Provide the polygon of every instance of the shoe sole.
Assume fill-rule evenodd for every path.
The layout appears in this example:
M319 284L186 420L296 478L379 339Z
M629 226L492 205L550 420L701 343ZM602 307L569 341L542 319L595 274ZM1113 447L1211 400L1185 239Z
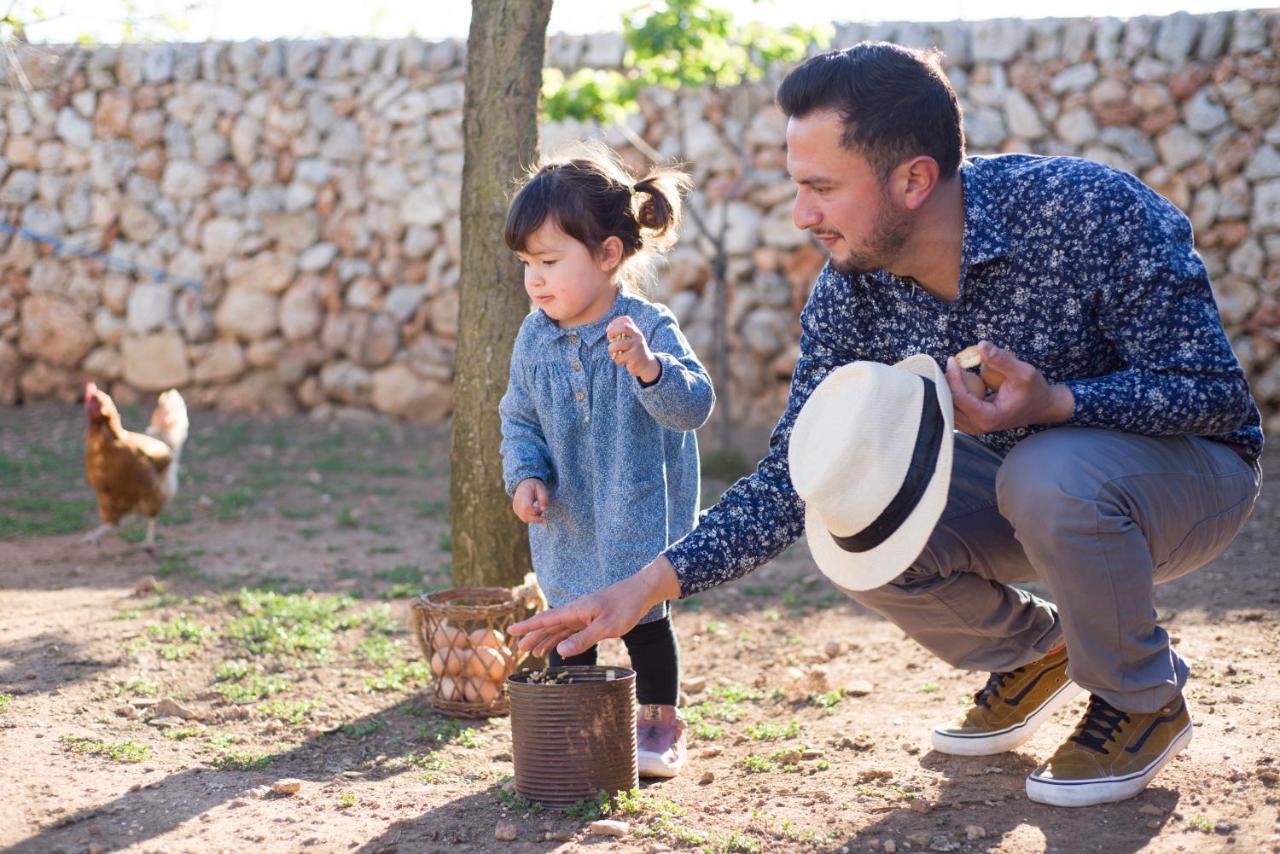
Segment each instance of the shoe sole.
M982 756L1008 752L1028 741L1045 720L1073 700L1083 689L1072 680L1068 680L1038 708L1020 723L992 732L964 735L949 733L937 728L932 731L932 744L934 749L944 754L966 756Z
M1102 780L1058 781L1029 776L1026 781L1026 795L1032 801L1053 806L1068 807L1080 807L1122 801L1138 795L1146 788L1157 773L1178 753L1191 742L1193 725L1189 722L1165 750L1145 771L1135 773L1122 778Z
M637 756L638 776L642 778L669 779L676 777L683 765L683 761L676 767L669 766L663 762L660 755L652 751L639 750Z

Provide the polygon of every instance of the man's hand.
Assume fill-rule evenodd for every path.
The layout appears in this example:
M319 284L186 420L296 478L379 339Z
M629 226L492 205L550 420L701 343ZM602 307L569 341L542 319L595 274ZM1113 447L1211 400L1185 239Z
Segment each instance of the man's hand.
M536 656L544 656L553 646L564 659L580 654L605 638L618 638L630 631L654 605L680 596L679 582L669 561L660 556L636 574L567 605L552 609L510 626L508 630L512 635L523 636L518 647L523 651L529 651Z
M517 485L513 498L513 509L518 518L525 523L536 524L546 524L545 512L549 501L549 495L547 487L539 478L526 478Z
M646 383L653 383L661 374L661 365L650 349L644 336L631 317L624 315L615 319L607 326L606 333L610 341L608 352L615 363L626 368L629 373Z
M954 402L956 428L973 436L1030 425L1065 423L1074 412L1074 397L1067 385L1049 384L1039 370L1030 364L1020 360L1009 351L999 348L987 341L978 343L984 369L989 368L1003 375L1004 380L998 391L984 399L974 395L965 385L962 371L953 356L947 360L946 374Z

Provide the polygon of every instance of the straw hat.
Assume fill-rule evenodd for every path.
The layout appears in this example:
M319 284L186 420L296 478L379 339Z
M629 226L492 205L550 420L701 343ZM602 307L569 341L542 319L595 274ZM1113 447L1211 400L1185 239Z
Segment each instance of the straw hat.
M792 484L806 505L805 522L808 545L820 570L839 586L854 590L870 590L891 581L909 567L923 550L947 502L953 451L953 403L944 372L930 356L914 355L892 366L866 361L853 362L831 372L812 393L797 418L790 437L789 462Z

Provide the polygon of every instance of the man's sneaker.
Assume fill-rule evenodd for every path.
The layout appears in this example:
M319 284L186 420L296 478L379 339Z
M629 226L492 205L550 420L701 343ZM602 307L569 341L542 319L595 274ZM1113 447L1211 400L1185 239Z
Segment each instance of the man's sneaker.
M1192 724L1181 693L1155 713L1125 713L1115 708L1097 695L1093 695L1086 713L1076 730L1051 758L1028 776L1026 784L1027 797L1033 801L1058 806L1085 806L1124 800L1142 792L1159 770L1192 740Z
M687 748L685 724L674 705L647 704L639 707L637 721L637 755L639 776L650 778L671 778L676 776L687 760Z
M948 754L971 756L989 755L1012 750L1029 739L1044 720L1073 699L1081 689L1066 676L1067 652L1064 646L1037 661L1009 672L991 674L986 686L975 694L973 705L958 725L940 725L932 731L932 745L937 751Z

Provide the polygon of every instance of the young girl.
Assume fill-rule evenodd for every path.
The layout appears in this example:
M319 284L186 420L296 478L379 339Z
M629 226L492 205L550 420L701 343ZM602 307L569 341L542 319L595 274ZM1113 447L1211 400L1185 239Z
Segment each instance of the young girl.
M500 405L505 485L517 516L527 523L535 573L551 606L563 605L631 575L695 526L699 501L699 461L694 430L706 422L714 403L712 384L668 309L636 295L654 254L675 241L687 176L673 169L659 169L635 181L613 151L595 144L568 158L548 162L532 174L516 195L506 218L505 240L524 265L524 286L535 308L522 325L515 342L507 391ZM653 610L623 639L636 672L638 761L641 777L674 777L686 757L684 725L677 715L678 649L666 604ZM566 660L551 651L551 664L596 664L596 649Z

